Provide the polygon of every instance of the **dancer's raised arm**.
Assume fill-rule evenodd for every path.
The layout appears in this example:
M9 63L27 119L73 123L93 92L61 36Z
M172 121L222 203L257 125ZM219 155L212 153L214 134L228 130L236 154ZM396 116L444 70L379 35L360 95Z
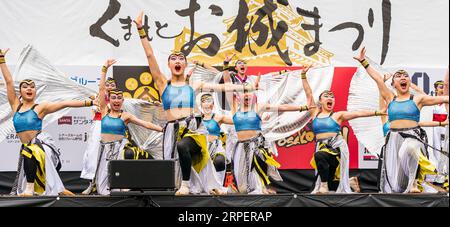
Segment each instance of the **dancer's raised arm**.
M354 59L360 62L366 69L368 73L371 77L376 83L380 91L381 95L387 103L389 103L394 99L394 95L385 84L384 80L383 79L383 75L381 74L371 66L366 58L366 47L362 48L358 56L354 57Z
M102 70L99 88L99 104L101 112L104 114L107 108L107 104L105 96L106 96L106 78L108 69L114 64L116 63L116 60L112 59L108 59L110 60L107 60L102 68Z
M317 114L319 110L317 109L319 108L315 108L316 106L313 95L313 92L308 81L307 80L307 72L310 70L311 66L306 66L302 68L301 75L302 83L305 93L306 93L307 107L311 107L308 109L311 110L311 115L312 113L313 119Z
M0 66L3 77L5 81L7 92L8 101L12 109L12 110L16 110L20 102L18 97L17 97L12 76L6 63L5 57L9 49L3 50L0 49Z
M162 94L165 89L167 85L167 80L165 76L161 71L156 59L153 49L150 43L147 39L148 36L145 31L142 27L142 24L143 12L141 12L134 22L137 26L138 31L140 36L142 47L143 45L148 62L151 74L157 85L159 89L160 94Z

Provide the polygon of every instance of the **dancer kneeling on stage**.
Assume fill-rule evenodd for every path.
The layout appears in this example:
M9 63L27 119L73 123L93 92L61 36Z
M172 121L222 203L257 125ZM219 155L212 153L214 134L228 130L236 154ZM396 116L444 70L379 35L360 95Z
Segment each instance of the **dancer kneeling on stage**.
M207 174L214 171L214 167L211 161L208 150L206 134L208 134L206 129L203 125L200 117L193 116L195 104L195 91L224 91L228 92L239 91L243 91L243 86L236 85L214 84L206 84L202 82L193 82L188 85L185 73L187 62L186 56L181 52L175 52L170 55L168 59L168 64L171 74L171 79L169 82L166 77L161 71L157 61L152 47L148 41L146 32L142 27L142 21L143 13L142 11L135 21L141 38L141 43L146 54L152 76L158 88L162 98L162 102L168 121L164 129L163 142L163 156L165 160L179 160L179 168L177 161L176 174L176 185L179 188L175 195L182 195L204 193L213 193L222 192L222 184L217 178L215 174ZM181 167L181 176L178 172Z
M267 148L264 137L262 133L262 122L261 115L265 112L278 112L301 111L305 111L315 107L311 106L283 105L257 104L256 99L256 95L252 92L247 90L238 97L229 97L234 95L227 94L229 100L233 100L231 104L232 108L233 118L238 141L235 147L233 157L233 171L239 193L258 194L275 194L276 192L268 189L271 183L269 177L277 181L283 181L278 171L280 165L273 157L271 151Z
M358 118L384 115L379 111L361 111L349 112L347 111L333 112L335 104L335 98L333 92L329 91L324 91L319 97L319 108L311 111L313 121L311 126L316 137L316 150L311 164L316 169L317 175L317 179L312 194L318 193L322 194L327 193L331 190L341 193L352 193L352 187L355 192L360 192L358 178L353 178L349 179L349 151L348 146L341 133L341 126L343 122ZM306 93L308 105L314 104L313 93L307 80L307 74L309 67L302 69L302 82Z
M392 84L396 93L392 92L385 84L380 73L373 68L366 59L366 51L364 47L356 58L366 69L368 73L376 82L384 99L388 105L388 112L391 130L386 139L386 144L382 166L381 179L380 185L382 193L418 193L422 192L422 184L425 180L425 175L436 175L436 168L428 159L426 134L423 129L419 127L420 111L424 106L431 106L450 102L448 96L440 96L436 97L420 94L414 96L410 94L411 80L407 72L403 70L399 70L394 74Z
M18 171L13 187L13 194L17 194L23 196L43 195L48 196L54 196L61 193L65 195L74 195L70 191L66 190L58 174L61 165L59 149L55 146L52 138L47 134L42 132L42 123L44 118L48 115L68 107L79 107L92 106L93 101L66 101L51 103L46 103L36 104L36 85L34 81L30 80L24 80L20 82L19 87L20 97L17 97L12 76L5 62L5 55L9 50L4 51L0 50L0 67L6 83L8 101L14 113L13 122L16 132L22 144L20 152Z
M214 107L214 100L211 94L205 94L201 96L201 101L202 119L204 124L208 131L208 149L216 171L219 181L223 183L225 181L226 165L230 162L231 154L227 154L224 148L223 135L221 132L221 124L228 124L232 125L233 121L231 118L224 115L217 115L213 113Z
M116 60L108 60L102 68L102 74L100 84L99 95L100 109L103 117L101 123L101 142L99 150L97 171L94 180L95 186L99 194L104 195L108 195L110 192L108 178L108 163L112 160L125 159L129 156L133 157L134 155L130 149L126 149L130 144L126 137L126 126L129 122L151 130L162 132L162 127L139 119L133 115L122 110L122 107L124 100L122 91L116 89L109 92L110 105L111 109L108 109L105 99L105 84L107 69L114 64ZM130 152L132 154L126 154Z

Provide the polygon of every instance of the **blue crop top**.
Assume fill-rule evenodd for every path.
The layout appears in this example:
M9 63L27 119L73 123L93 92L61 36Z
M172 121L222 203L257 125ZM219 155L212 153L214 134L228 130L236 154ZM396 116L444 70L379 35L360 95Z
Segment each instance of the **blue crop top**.
M389 105L388 109L389 121L392 122L398 120L409 120L417 122L421 121L420 120L420 111L417 106L413 100L413 96L411 96L410 100L402 101L396 101L396 99L393 100Z
M164 110L168 110L178 108L194 108L195 102L194 91L192 87L188 85L183 86L179 87L172 86L170 82L169 82L167 86L162 95L162 99Z
M248 112L236 112L236 113L233 117L233 121L237 132L244 131L261 131L261 119L258 114L254 111L250 111Z
M390 122L389 121L387 122L383 125L383 133L385 137L386 137L390 130Z
M104 134L121 135L125 136L126 126L124 122L121 118L121 116L120 116L117 118L113 118L108 115L107 115L102 119L101 124L101 133Z
M26 131L41 131L42 129L42 121L34 110L37 105L37 104L27 111L21 113L19 111L23 104L20 104L13 118L13 124L15 128L17 133L20 133Z
M331 117L332 115L332 113L329 117L321 118L317 117L313 120L312 124L312 128L315 135L323 133L340 133L341 129L339 124Z
M215 136L220 136L221 130L220 126L217 121L214 120L214 114L212 118L213 119L207 120L203 120L203 123L207 129L209 134Z

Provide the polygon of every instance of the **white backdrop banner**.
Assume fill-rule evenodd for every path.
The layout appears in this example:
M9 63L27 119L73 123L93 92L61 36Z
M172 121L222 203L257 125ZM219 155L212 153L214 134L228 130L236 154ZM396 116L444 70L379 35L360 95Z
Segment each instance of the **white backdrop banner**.
M367 45L371 59L383 65L397 67L442 67L448 65L449 35L449 1L445 0L338 0L145 0L47 0L43 1L27 0L0 0L1 9L0 48L12 48L8 58L11 63L15 62L22 48L27 44L31 44L56 65L100 65L108 58L115 58L123 65L146 65L146 59L140 44L136 28L132 21L142 9L145 14L144 23L160 63L163 67L171 50L183 50L192 59L198 58L213 64L222 64L225 55L232 52L238 53L238 57L248 59L251 65L259 66L294 65L306 62L326 63L333 62L337 65L346 66L356 65L352 58L357 48ZM271 60L265 61L268 56Z
M247 60L250 66L261 67L298 66L306 64L333 65L341 67L356 67L356 63L352 58L360 47L366 46L371 59L389 69L407 68L416 83L428 93L432 91L434 81L442 78L449 61L449 0L338 0L134 0L47 0L43 1L29 0L0 0L0 49L11 48L6 58L8 65L13 68L22 50L27 44L31 44L61 71L74 81L97 90L100 69L106 59L113 58L118 59L118 66L146 66L147 62L133 20L142 9L145 15L144 24L155 51L156 56L163 72L169 74L166 65L168 55L174 50L180 50L187 54L190 61L196 60L220 67L226 54L236 53L238 58ZM63 171L79 171L91 124L92 114L89 110L72 110L68 115L43 130L51 134L62 151ZM1 158L0 171L16 171L19 142L15 135L10 135L0 146ZM364 148L359 146L360 157L351 157L351 164L355 158L360 168L370 168L372 162L364 160ZM2 81L0 76L0 90Z

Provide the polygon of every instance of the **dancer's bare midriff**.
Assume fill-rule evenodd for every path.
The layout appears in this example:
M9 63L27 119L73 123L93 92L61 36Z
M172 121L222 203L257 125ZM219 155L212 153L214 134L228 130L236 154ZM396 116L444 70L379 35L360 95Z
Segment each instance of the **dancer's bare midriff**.
M417 122L416 121L406 120L396 120L391 122L391 129L399 129L414 128L419 126Z
M124 136L122 135L106 134L102 134L101 137L102 142L108 143L111 142L119 141L123 140Z
M317 134L316 137L317 140L332 138L338 135L337 133L320 133L322 134Z
M237 136L239 141L245 141L255 138L259 135L259 132L257 131L252 130L250 131L243 131L237 132Z
M23 132L17 133L18 136L22 144L29 144L39 133L39 131L25 131Z
M192 115L193 113L193 109L191 108L177 108L175 109L171 109L166 111L168 121L175 121L181 119L186 118Z

